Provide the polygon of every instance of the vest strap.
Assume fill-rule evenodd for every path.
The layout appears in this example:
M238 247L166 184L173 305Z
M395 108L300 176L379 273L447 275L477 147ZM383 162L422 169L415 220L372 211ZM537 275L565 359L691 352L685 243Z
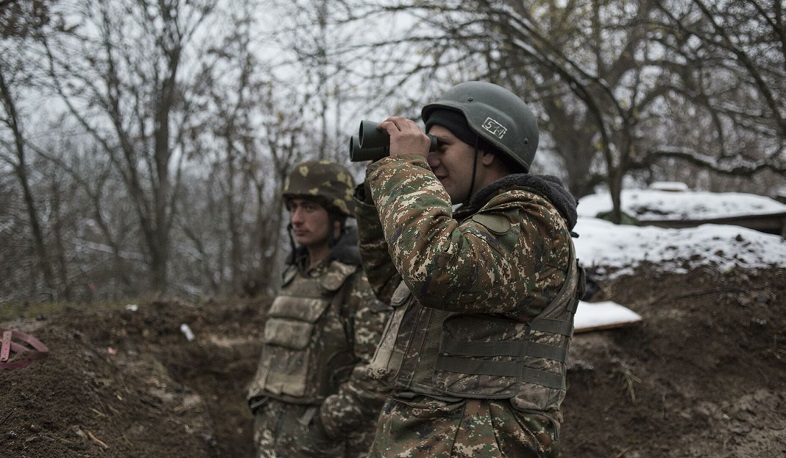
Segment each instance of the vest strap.
M535 318L530 323L530 330L533 331L543 332L553 334L559 334L568 337L572 337L574 326L572 322L568 321L544 318Z
M561 374L548 372L523 366L522 362L513 362L482 360L476 360L446 356L439 358L436 365L438 370L469 374L485 375L509 377L517 377L520 381L530 383L541 385L550 388L562 390L566 389L566 384L565 379Z
M540 385L559 390L565 390L567 389L565 377L561 374L552 373L530 368L524 368L521 378L522 381Z
M500 356L523 357L528 356L532 357L545 358L565 363L567 359L567 352L565 348L557 346L528 341L509 341L475 342L460 341L447 336L443 339L442 346L442 351L446 353L462 355L472 357L489 357Z

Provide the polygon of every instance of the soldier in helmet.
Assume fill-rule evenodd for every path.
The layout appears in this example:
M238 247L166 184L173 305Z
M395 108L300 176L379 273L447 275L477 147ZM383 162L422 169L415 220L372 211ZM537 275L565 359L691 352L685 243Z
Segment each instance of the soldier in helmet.
M393 304L393 313L372 362L365 369L369 374L394 386L382 410L370 456L489 457L556 457L559 453L560 405L566 393L566 358L573 329L573 316L583 289L583 271L576 261L571 232L576 222L576 199L553 177L528 174L539 141L536 121L526 103L513 93L495 84L473 81L459 84L421 110L427 133L438 138L438 151L429 152L430 139L412 120L392 116L378 125L390 135L390 155L368 165L365 183L357 188L355 199L361 253L368 278L378 297Z
M364 391L362 383L352 383L352 370L357 364L367 362L372 356L388 315L389 306L376 299L361 268L355 228L346 226L347 218L353 216L353 178L344 167L329 161L309 161L296 166L286 181L283 193L290 220L289 229L294 248L287 260L281 290L269 308L263 335L263 347L256 374L249 388L247 398L255 419L254 439L258 457L324 456L329 457L365 456L373 436L373 427L384 398L384 393Z

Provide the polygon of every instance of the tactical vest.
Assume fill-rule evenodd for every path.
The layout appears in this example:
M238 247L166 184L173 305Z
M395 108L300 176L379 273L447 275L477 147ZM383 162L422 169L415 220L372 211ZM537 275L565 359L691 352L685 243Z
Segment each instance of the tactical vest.
M573 330L573 319L583 288L583 271L575 257L575 249L571 242L571 257L566 281L553 301L537 316L526 323L495 315L449 312L421 306L402 281L391 300L394 310L371 364L378 374L395 385L399 394L408 392L439 397L506 399L517 398L517 405L528 408L542 410L558 409L566 393L566 361Z
M300 404L318 404L329 395L336 392L339 385L347 379L356 362L353 350L353 332L350 325L351 318L343 305L348 295L347 280L358 270L356 266L333 261L323 275L314 278L305 276L294 266L290 266L285 273L283 287L269 309L263 335L263 347L257 371L249 390L248 401L265 396Z

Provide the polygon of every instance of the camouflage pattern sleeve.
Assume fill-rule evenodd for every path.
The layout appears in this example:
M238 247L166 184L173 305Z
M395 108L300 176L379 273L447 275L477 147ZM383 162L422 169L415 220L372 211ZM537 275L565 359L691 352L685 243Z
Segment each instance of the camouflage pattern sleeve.
M389 315L390 307L376 298L365 275L361 273L352 277L352 288L348 296L349 308L353 310L354 330L354 344L355 354L359 360L348 381L341 385L337 393L328 397L320 409L320 417L327 433L334 438L348 436L365 429L373 428L378 414L391 388L371 377L362 369L372 358Z
M366 183L361 183L356 189L354 200L358 230L359 246L362 262L370 284L380 301L389 304L393 292L401 281L401 277L391 259L388 250L378 212L371 199L371 193Z
M424 306L458 312L498 313L525 321L540 312L532 305L545 306L564 280L568 267L570 236L566 224L556 209L544 198L525 189L512 188L499 192L472 216L460 222L454 219L449 195L431 171L424 157L416 153L384 158L368 166L366 181L376 208L393 264L410 290ZM533 302L522 307L521 300Z
M349 309L353 310L354 332L354 354L364 363L368 363L372 359L391 309L389 305L377 299L370 286L366 275L362 271L352 277L352 288L348 296Z

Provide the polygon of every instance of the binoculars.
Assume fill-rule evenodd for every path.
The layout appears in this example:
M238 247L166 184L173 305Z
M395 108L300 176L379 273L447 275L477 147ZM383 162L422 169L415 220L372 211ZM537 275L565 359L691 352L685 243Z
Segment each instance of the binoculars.
M390 138L386 131L377 129L378 123L367 120L361 121L357 138L353 135L350 139L350 162L375 161L389 155ZM437 150L439 144L438 139L434 136L428 135L431 142L429 149L430 152Z

